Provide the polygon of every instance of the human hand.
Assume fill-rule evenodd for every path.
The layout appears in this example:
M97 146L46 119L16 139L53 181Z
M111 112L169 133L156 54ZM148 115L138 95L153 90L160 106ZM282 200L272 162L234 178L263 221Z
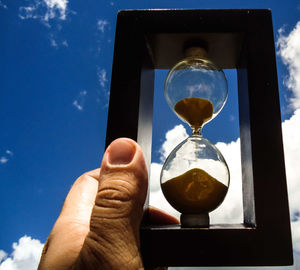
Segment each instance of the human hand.
M101 168L85 173L76 180L66 198L61 212L49 236L44 248L38 270L60 270L99 269L103 270L124 269L144 269L139 249L139 229L143 214L143 207L147 193L148 181L147 171L141 148L133 140L123 138L115 140L107 149L102 160ZM163 223L179 223L175 218L156 210L153 214L155 218Z

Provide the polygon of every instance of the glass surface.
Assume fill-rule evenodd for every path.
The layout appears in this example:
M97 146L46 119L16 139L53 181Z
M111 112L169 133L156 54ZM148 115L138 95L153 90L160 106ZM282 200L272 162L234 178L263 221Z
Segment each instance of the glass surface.
M197 135L192 135L175 147L166 160L163 166L161 174L161 183L163 183L170 179L178 176L182 174L188 170L195 168L199 168L206 171L210 175L215 178L222 183L227 186L229 185L229 172L228 167L224 158L220 151L207 139L201 136Z
M161 173L161 187L165 197L170 204L178 211L185 214L190 213L195 214L212 212L223 202L228 190L229 180L229 171L226 163L220 151L211 143L206 139L198 135L192 135L177 146L171 153L164 164Z
M212 211L220 205L226 196L229 184L229 171L226 162L221 153L211 142L199 135L192 135L181 143L171 152L163 166L161 173L161 185L163 193L170 204L177 210L182 213L195 213L208 212Z
M206 58L202 58L198 56L187 57L175 65L168 74L165 83L165 97L171 109L173 110L176 103L185 98L194 97L202 98L211 102L213 106L213 114L211 120L218 114L225 104L228 94L228 90L227 81L223 71L212 62ZM186 121L186 120L179 116L182 120Z

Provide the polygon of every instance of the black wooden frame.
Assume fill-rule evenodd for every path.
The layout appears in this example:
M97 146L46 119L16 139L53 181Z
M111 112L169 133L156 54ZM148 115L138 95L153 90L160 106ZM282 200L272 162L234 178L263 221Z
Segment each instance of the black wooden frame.
M200 37L208 43L210 58L223 68L237 68L238 79L239 111L242 167L244 224L212 226L208 229L179 228L181 226L142 226L141 231L141 248L145 265L154 266L264 266L289 265L293 263L289 213L282 140L280 109L271 10L128 10L118 12L116 32L107 129L106 145L118 137L128 137L137 141L143 150L149 166L151 157L154 69L169 68L182 57L182 44L189 38Z

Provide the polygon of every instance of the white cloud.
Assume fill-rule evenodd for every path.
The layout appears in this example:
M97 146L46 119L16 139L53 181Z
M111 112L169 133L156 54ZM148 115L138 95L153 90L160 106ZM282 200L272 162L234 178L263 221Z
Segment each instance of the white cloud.
M182 124L175 126L173 129L168 131L165 136L165 140L160 150L159 151L161 154L161 161L164 161L174 148L176 146L181 142L188 137L188 134L186 130Z
M293 238L293 249L297 251L299 254L300 252L300 219L299 219L296 221L291 223L291 226ZM300 269L300 265L299 263L299 267Z
M7 253L3 250L0 250L0 263L7 257Z
M32 4L28 6L23 6L19 8L19 17L22 19L39 19L42 21L47 23L48 21L52 19L57 18L61 20L65 20L67 15L67 10L68 0L34 0L36 1L32 1L31 0Z
M103 34L104 32L106 27L109 23L109 22L105 20L99 19L97 22L97 29L101 31Z
M83 109L83 105L82 107L76 99L72 104L80 111L84 110Z
M96 26L97 28L96 37L97 51L97 55L99 55L102 46L104 42L103 37L104 39L104 33L106 33L108 29L112 29L110 28L110 24L107 20L103 19L98 19L97 22ZM109 43L110 38L108 37L107 36L105 42Z
M159 208L172 215L179 219L181 214L177 211L168 203L163 194L160 187L160 175L163 163L151 163L150 176L150 193L149 204L155 207ZM176 146L183 140L188 137L188 135L183 125L177 125L172 129L167 132L165 136L165 140L161 147L159 151L161 155L161 161L163 162L170 153L174 148Z
M8 162L8 158L7 158L4 156L3 155L0 159L0 164L4 164Z
M242 192L242 186L241 165L240 142L240 138L235 141L231 142L227 144L222 142L217 143L216 146L221 152L225 159L229 168L230 174L230 183L229 187L228 192L223 203L216 210L211 213L211 220L212 224L221 223L231 223L235 224L244 222L243 221Z
M299 136L300 132L300 20L289 34L285 34L284 28L279 28L279 37L277 43L279 50L278 52L283 62L287 67L288 71L288 75L284 82L288 88L292 91L293 95L291 99L291 107L295 110L290 119L284 121L282 124L284 147L286 171L288 187L290 211L292 222L293 245L294 249L298 254L297 260L299 269L300 269L300 255L299 257L300 249L300 183L299 179L300 171L300 140Z
M159 190L160 190L160 173L162 168L162 164L156 163L151 163L151 167L150 170L151 174L150 176L150 180L151 186L150 184L151 192L155 192Z
M300 172L300 135L300 109L298 109L290 119L283 122L282 126L283 132L284 149L285 157L285 162L287 179L289 196L290 213L292 221L293 247L300 254L300 182L299 178ZM300 269L300 263L299 266Z
M66 12L68 1L69 0L44 0L48 8L47 16L48 16L46 20L50 18L51 19L53 19L56 15L56 11L58 11L60 15L59 18L63 20L67 19L66 18Z
M67 41L68 40L64 40L62 43L63 46L68 47L69 45Z
M7 149L6 152L7 155L13 156L13 152L12 151Z
M103 108L105 108L108 106L109 96L109 91L107 85L108 82L107 73L105 69L98 66L97 67L97 76L99 84L102 87L96 90L97 93L96 102L103 105Z
M58 38L57 32L61 31L62 27L61 22L66 20L68 14L72 13L76 13L68 9L68 4L69 0L28 0L29 4L27 6L23 6L19 7L19 15L18 13L19 18L23 20L28 19L36 19L49 28L50 33L48 38L50 42L50 46L57 49L61 46L68 47L68 41L64 40ZM57 31L50 30L53 24Z
M284 121L282 125L284 146L285 160L287 180L288 184L289 198L291 217L294 219L296 219L300 212L300 177L299 179L300 171L300 135L300 109L298 109L290 119ZM299 246L300 244L300 230L299 232ZM299 253L300 251L300 245L299 247Z
M97 74L99 83L103 88L105 87L108 80L107 79L107 74L105 69L101 69L100 67L97 67Z
M36 11L37 7L38 6L29 6L27 7L20 7L19 10L19 17L22 19L35 19L40 17L36 15L33 13Z
M43 246L39 240L33 239L30 237L25 235L19 239L18 243L13 243L13 252L7 258L7 254L3 251L0 250L0 257L2 253L2 261L0 265L0 270L33 270L37 268L40 258L42 252Z
M0 7L4 8L5 9L9 8L6 6L8 5L6 5L0 0Z
M12 157L13 156L13 152L7 149L5 152L5 154L0 157L0 164L4 164L8 162Z
M277 43L277 47L279 48L278 54L279 54L283 62L287 67L289 75L284 82L287 87L292 91L293 96L290 101L292 109L296 109L300 108L300 22L298 22L293 30L289 34L285 34L284 28L280 28L278 32L279 36Z
M76 107L79 111L82 111L84 107L85 99L86 99L87 91L85 90L82 91L81 90L77 96L77 98L73 101L72 105Z
M57 43L54 38L51 38L50 41L50 45L53 47L57 48L58 47Z
M54 49L58 49L61 46L68 47L69 45L67 41L68 40L58 41L58 38L55 38L54 34L52 32L49 36L50 44L50 46L56 48Z

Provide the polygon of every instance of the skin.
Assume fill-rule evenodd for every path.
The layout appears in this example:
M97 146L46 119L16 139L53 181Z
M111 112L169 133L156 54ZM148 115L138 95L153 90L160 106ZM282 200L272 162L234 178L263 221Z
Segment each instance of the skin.
M144 213L143 208L146 197L148 185L148 176L142 150L133 140L123 138L115 140L107 149L102 160L101 168L86 173L79 177L74 183L66 198L60 214L45 244L38 270L48 270L52 269L59 270L99 269L104 270L122 269L127 270L144 269L139 249L140 244L139 235L139 228ZM157 224L170 224L179 223L176 219L156 209L149 209L149 217Z

